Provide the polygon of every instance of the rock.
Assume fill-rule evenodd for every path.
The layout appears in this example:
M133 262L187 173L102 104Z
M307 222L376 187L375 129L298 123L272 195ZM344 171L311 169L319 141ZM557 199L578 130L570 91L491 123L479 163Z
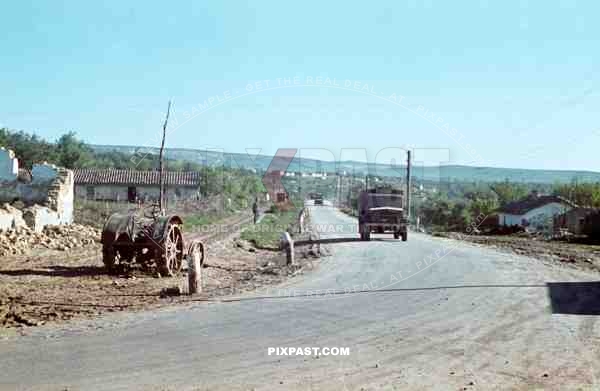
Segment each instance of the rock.
M83 247L96 243L100 238L101 232L95 228L73 224L74 225L47 226L40 232L36 232L25 226L21 226L0 233L0 256L24 254L36 247L42 247L50 249L56 249L60 251L66 251L67 249Z
M254 276L253 273L249 272L244 272L240 277L241 280L244 281L250 280L253 279Z

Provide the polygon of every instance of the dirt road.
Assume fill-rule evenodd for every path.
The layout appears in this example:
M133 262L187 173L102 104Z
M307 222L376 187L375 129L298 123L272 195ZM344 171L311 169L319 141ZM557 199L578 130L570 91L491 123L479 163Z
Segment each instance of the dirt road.
M332 255L323 259L318 269L281 286L221 303L201 303L178 308L129 314L113 314L98 321L82 322L62 329L41 328L28 337L16 337L0 342L0 369L2 389L24 388L49 390L130 389L257 389L330 389L334 390L375 389L447 390L532 389L597 389L599 329L594 315L561 314L556 312L599 313L594 296L585 296L596 288L582 283L599 279L597 274L549 265L529 257L513 256L461 242L410 233L408 242L394 241L387 236L375 235L377 239L368 243L339 244L331 247ZM330 207L313 207L311 213L313 223L334 231L325 235L355 235L355 221ZM349 347L350 356L269 356L268 347ZM551 284L560 281L574 284ZM568 296L579 291L579 297Z

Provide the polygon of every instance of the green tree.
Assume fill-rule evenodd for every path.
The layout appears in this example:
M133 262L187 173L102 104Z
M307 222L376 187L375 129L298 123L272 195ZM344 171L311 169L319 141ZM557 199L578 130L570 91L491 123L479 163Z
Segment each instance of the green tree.
M522 184L512 183L507 180L503 182L499 182L492 185L490 187L498 197L498 202L501 207L511 202L516 201L523 198L527 196L529 192L528 187Z
M581 206L600 207L600 183L580 183L574 180L569 184L559 184L555 185L553 193L556 195L564 197Z
M497 197L493 194L489 193L487 194L483 193L478 195L471 200L469 207L470 214L475 220L479 215L487 216L493 213L499 206Z
M22 131L16 132L4 128L0 130L0 146L3 146L14 151L19 161L21 167L31 168L34 163L38 163L46 161L51 162L56 162L56 152L55 148L52 144L47 142L36 135L31 135Z
M63 167L71 169L93 166L93 153L90 147L89 147L82 141L77 138L75 132L68 132L59 138L56 143L56 150L58 157L58 164Z

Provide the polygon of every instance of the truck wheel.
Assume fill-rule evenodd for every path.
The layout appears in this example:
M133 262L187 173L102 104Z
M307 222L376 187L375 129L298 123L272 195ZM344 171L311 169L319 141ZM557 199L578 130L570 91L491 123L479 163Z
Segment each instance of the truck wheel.
M370 239L370 232L369 228L363 225L359 225L359 227L360 237L361 241L369 241Z
M407 241L407 232L403 232L402 235L402 241Z

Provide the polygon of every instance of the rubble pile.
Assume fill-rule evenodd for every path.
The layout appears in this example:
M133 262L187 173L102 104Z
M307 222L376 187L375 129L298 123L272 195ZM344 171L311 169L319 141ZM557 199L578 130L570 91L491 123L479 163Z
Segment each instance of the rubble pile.
M63 251L70 249L85 247L91 245L100 241L101 231L93 227L75 224L69 225L46 226L42 232L36 232L25 225L9 230L0 230L0 257L12 255L23 255L28 253L31 249L38 248L42 248Z

